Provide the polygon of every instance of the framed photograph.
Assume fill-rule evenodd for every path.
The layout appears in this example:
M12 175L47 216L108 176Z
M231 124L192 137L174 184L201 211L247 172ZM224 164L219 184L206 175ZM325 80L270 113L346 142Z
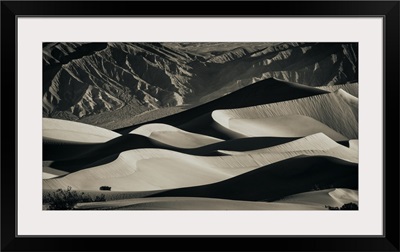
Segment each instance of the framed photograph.
M236 250L242 243L247 251L399 251L399 28L399 1L340 2L315 1L199 2L144 2L128 1L38 2L2 1L1 6L1 114L2 124L1 215L1 251L17 251ZM11 141L15 143L15 155L10 155ZM192 247L179 246L189 239Z

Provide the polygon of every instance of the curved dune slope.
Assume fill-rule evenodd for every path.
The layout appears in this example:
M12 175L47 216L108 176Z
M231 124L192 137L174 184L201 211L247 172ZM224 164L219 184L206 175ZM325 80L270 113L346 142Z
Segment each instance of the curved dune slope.
M136 198L120 200L113 200L105 202L80 203L74 208L80 210L174 210L178 209L183 210L283 210L327 210L326 206L339 207L350 202L358 204L358 191L349 189L336 188L307 192L292 195L280 200L273 202L256 202L233 200L210 198L180 197L166 197L144 198Z
M323 133L317 133L312 135L279 145L261 149L251 150L253 151L237 152L240 153L245 153L249 154L263 152L279 152L296 151L311 150L315 150L326 151L336 147L341 146L341 145L334 141Z
M115 160L121 152L133 149L146 148L156 148L160 147L155 144L148 138L140 135L132 134L123 135L113 139L105 143L101 144L94 145L89 148L87 148L78 155L69 156L69 158L61 159L55 161L50 164L51 167L63 170L69 172L74 172L86 168L95 166L92 164L97 163L103 164L107 160ZM65 144L63 145L54 146L59 150L63 151L69 146Z
M143 198L119 200L105 202L85 203L80 203L74 208L78 210L177 210L175 209L184 210L283 210L281 209L290 210L327 210L323 205L311 205L292 203L268 202L254 202L207 198L177 197L162 197L158 198Z
M49 189L65 188L71 185L74 189L81 190L98 190L100 186L106 185L111 186L114 190L129 191L139 191L168 189L198 185L208 184L224 180L244 173L266 165L271 164L289 158L297 156L310 154L307 147L309 140L303 139L304 145L297 142L294 146L286 145L285 152L268 152L267 148L265 152L259 153L253 153L241 155L206 157L189 155L173 151L158 149L139 149L122 152L117 159L109 163L91 168L78 171L67 175L61 178L50 179L43 181L43 189ZM335 152L328 150L322 150L316 153L322 155L326 155L353 161L348 153ZM314 138L314 141L319 142L323 147L323 142L327 142L327 137L321 135ZM315 143L309 149L315 149ZM299 150L298 146L302 146L303 150Z
M65 159L55 159L56 161L50 162L49 166L61 170L68 172L74 172L83 169L105 164L117 159L119 154L124 151L142 148L161 148L155 141L152 141L146 137L134 134L128 134L113 139L104 144L96 145L90 148L86 148L78 154L63 157ZM222 154L217 151L219 150L246 151L274 146L295 140L298 138L282 138L261 137L249 138L236 139L214 143L209 145L191 149L185 149L168 146L161 146L165 149L173 150L191 155L210 156L218 156ZM69 145L65 144L61 145L53 145L49 146L45 145L46 150L58 153L68 153ZM83 147L87 145L79 145Z
M72 143L102 143L110 140L121 135L117 133L103 128L81 123L76 122L57 119L47 118L43 118L43 137L44 141L58 142L63 143L63 142Z
M354 203L358 204L358 191L349 189L341 188L331 188L333 189L328 189L309 192L292 195L279 200L275 202L286 203L299 204L310 205L314 205L318 206L323 205L335 207L340 207L348 203Z
M49 179L54 178L68 174L69 173L61 170L50 168L52 167L43 166L42 177L44 179Z
M274 201L295 194L310 191L316 188L322 189L329 188L341 188L358 189L358 165L334 158L330 157L312 156L314 157L300 157L292 158L280 161L220 182L206 185L175 189L155 194L148 197L200 197L256 201L254 200Z
M223 141L224 140L205 135L193 133L186 131L180 129L166 124L153 123L144 125L130 132L131 133L148 137L160 143L180 148L196 148L207 145Z
M327 136L322 133L318 133L298 140L283 144L272 147L243 152L231 151L220 150L219 152L229 155L240 155L259 154L266 153L264 154L281 153L283 155L296 156L296 154L306 156L329 156L339 158L346 161L354 163L358 163L358 152L353 149L343 146L337 143Z
M257 132L264 133L266 127L270 135L276 132L277 137L286 132L281 132L281 126L289 123L294 125L285 128L296 130L298 134L302 134L311 133L307 129L311 125L317 132L323 130L327 131L327 129L309 119L304 118L308 117L312 118L324 124L345 137L349 139L356 139L358 135L358 123L349 105L338 95L333 93L319 95L299 99L250 107L237 109L225 110L217 110L212 113L213 119L222 126L245 136L249 135L251 131L246 128L243 124L250 125L245 120L260 120L259 125L255 125L252 130L257 129ZM341 141L346 140L336 136L332 136L334 140ZM308 127L304 127L300 126L304 121ZM327 134L332 135L332 132L323 132ZM307 116L305 117L297 117L293 115Z
M244 137L270 136L271 137L302 137L320 132L325 134L336 141L342 141L347 140L347 138L318 121L310 117L301 115L290 115L286 116L281 116L264 118L254 119L229 119L229 130L239 133Z

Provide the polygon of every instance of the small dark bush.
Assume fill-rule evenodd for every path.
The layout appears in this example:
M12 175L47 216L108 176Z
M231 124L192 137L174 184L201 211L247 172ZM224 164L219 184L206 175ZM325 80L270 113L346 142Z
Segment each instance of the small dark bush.
M49 193L43 197L43 203L48 204L48 210L72 210L77 203L88 202L97 202L106 201L104 194L98 196L93 200L90 196L86 195L82 191L79 195L76 191L72 191L72 189L69 185L66 190L59 189L52 193Z
M358 210L358 205L354 203L346 203L348 204L344 204L340 209L341 210Z
M344 205L339 208L340 207L325 206L325 208L328 208L330 210L358 210L358 205L354 203L351 202L351 203L344 204Z
M106 190L111 191L111 187L107 186L102 186L98 189L102 190Z
M328 208L330 210L340 210L340 208L339 207L325 206L325 208Z

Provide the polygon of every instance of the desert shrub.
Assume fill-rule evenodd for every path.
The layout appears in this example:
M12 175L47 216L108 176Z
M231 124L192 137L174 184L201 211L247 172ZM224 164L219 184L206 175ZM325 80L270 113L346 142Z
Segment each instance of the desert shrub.
M43 197L43 203L48 204L48 210L72 210L77 203L88 202L98 202L105 201L105 195L97 196L94 200L88 195L83 192L79 194L75 191L74 192L69 185L66 190L60 189L56 190L55 192L49 193Z
M340 210L340 208L339 207L325 206L325 208L328 208L330 210Z
M358 205L354 203L351 202L351 203L344 204L340 209L341 210L358 210Z
M348 203L343 205L344 206L339 207L325 206L325 208L328 208L330 210L358 210L358 205L352 202Z
M111 187L107 186L102 186L98 189L102 190L106 190L111 191Z

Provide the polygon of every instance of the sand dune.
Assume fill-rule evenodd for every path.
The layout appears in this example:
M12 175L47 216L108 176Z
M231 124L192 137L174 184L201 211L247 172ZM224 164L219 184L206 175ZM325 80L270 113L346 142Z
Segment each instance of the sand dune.
M193 155L208 156L217 156L221 154L219 150L244 151L257 150L255 149L266 148L282 144L290 142L298 139L299 138L279 137L247 137L249 138L234 139L216 143L194 149L189 149L185 151L179 150L181 152Z
M193 133L186 131L180 129L166 124L152 123L154 124L147 124L136 129L130 132L138 135L142 135L154 140L160 143L180 148L195 148L207 145L214 143L223 141L224 140L205 135Z
M117 159L110 163L72 173L64 177L57 179L43 180L43 187L46 189L66 188L69 184L73 189L86 190L98 190L100 186L106 185L111 186L113 190L128 191L137 191L156 190L168 188L175 188L181 186L189 186L195 184L210 183L228 178L229 176L215 169L211 166L212 162L204 163L204 157L198 157L161 149L139 149L123 152L121 153Z
M54 159L56 160L49 165L54 168L55 168L69 172L74 172L85 168L92 167L96 165L104 164L111 161L115 160L121 152L133 149L146 148L160 148L152 142L151 142L149 138L142 136L134 134L130 134L126 135L120 136L102 144L96 144L86 148L78 154L67 156L61 159ZM63 144L65 145L56 145L55 148L61 151L67 152L69 145Z
M250 137L264 136L277 137L302 137L320 132L321 132L327 135L331 138L337 141L343 141L347 139L346 137L342 135L316 120L310 117L301 115L290 115L286 116L281 116L264 118L254 119L229 119L229 129L240 134L235 136Z
M45 179L49 179L59 177L68 174L68 172L65 172L61 170L55 169L54 169L50 167L43 166L42 178Z
M42 172L42 179L48 179L57 177L59 176L50 173L44 172Z
M325 206L339 207L350 202L358 204L358 191L349 189L339 188L328 189L295 194L274 202L266 202L231 200L212 198L178 197L133 198L120 200L112 200L105 202L80 203L74 208L78 210L174 210L178 209L183 210L283 210L328 210Z
M295 151L312 150L316 150L325 151L341 146L341 145L334 141L326 135L322 133L315 133L317 134L310 135L290 142L275 146L263 149L258 149L251 151L239 152L242 153L247 153L247 154L263 152L280 152Z
M292 158L280 161L220 182L201 186L174 189L149 196L150 197L198 197L215 198L239 200L257 201L261 200L266 201L275 201L287 196L299 193L311 191L316 188L320 189L333 188L346 188L358 190L358 165L334 158L317 156L311 157L300 157Z
M62 159L55 159L56 161L50 162L46 165L54 168L68 172L74 172L83 169L101 165L114 161L121 152L142 148L160 148L160 145L146 137L134 134L129 134L121 136L99 145L94 145L90 148L86 148L74 155L69 156L67 155ZM161 146L165 149L172 150L192 155L203 156L219 156L222 154L217 150L245 151L269 147L289 142L298 139L296 138L286 138L264 137L256 137L254 138L248 138L236 139L219 142L196 148L190 149L183 149L165 145ZM49 146L45 143L44 147L55 154L50 156L54 158L57 153L68 153L69 144Z
M328 130L319 124L304 118L310 117L324 124L335 131L349 139L356 139L358 135L358 123L349 105L338 95L333 93L319 95L299 99L250 107L226 110L217 110L212 113L213 119L222 126L245 136L251 135L252 130L264 134L266 125L268 134L276 132L277 136L282 136L282 134L289 132L289 129L293 129L299 134L311 133L306 128L299 125L305 122L307 126L311 126L315 131ZM245 127L250 124L245 120L260 120L260 122L253 127L250 131ZM345 139L338 136L332 136L332 132L327 132L321 131L331 136L335 140L341 141ZM281 127L287 124L294 124L294 126L285 126L286 131L282 132ZM307 116L305 117L292 117L295 115ZM297 131L296 125L299 129Z
M240 201L209 198L179 197L162 197L158 198L143 198L120 200L104 202L86 203L80 203L74 208L78 210L177 210L175 209L184 210L283 210L281 209L290 210L326 210L323 204L319 205L311 205L292 203L268 202L262 202Z
M43 138L46 142L46 140L63 143L63 142L70 143L102 143L110 140L121 135L117 133L103 128L102 128L86 124L71 121L56 119L47 118L43 118Z
M139 149L122 152L117 159L109 163L91 168L78 171L63 177L54 179L44 180L43 187L49 189L65 188L71 185L74 189L85 190L98 190L99 187L105 185L110 186L116 190L127 191L141 191L167 189L214 183L220 181L231 178L269 164L293 157L303 155L325 155L356 162L356 158L352 156L351 150L345 147L338 145L339 150L332 150L310 151L306 149L316 149L317 143L324 147L324 142L331 145L333 141L327 137L320 134L312 138L313 143L309 143L311 139L304 139L292 145L286 144L280 149L285 149L285 151L275 152L266 150L262 152L252 153L240 155L207 157L190 155L168 150L158 149ZM348 151L341 150L340 147L347 149ZM297 146L302 146L302 150ZM279 147L271 147L275 149Z
M354 163L358 163L358 152L351 148L348 148L337 143L327 136L322 133L318 133L288 143L279 145L272 147L241 152L220 150L218 151L224 154L231 155L240 155L259 154L263 153L267 154L280 153L289 157L293 157L298 155L309 156L329 156L341 159L350 162Z
M350 203L354 203L358 204L358 191L349 189L341 188L331 188L333 189L328 189L309 192L291 195L275 202L288 203L310 205L314 205L318 206L325 205L335 207L340 207L345 204Z
M69 173L61 170L60 170L49 167L44 166L43 169L43 179L53 178L65 175Z

